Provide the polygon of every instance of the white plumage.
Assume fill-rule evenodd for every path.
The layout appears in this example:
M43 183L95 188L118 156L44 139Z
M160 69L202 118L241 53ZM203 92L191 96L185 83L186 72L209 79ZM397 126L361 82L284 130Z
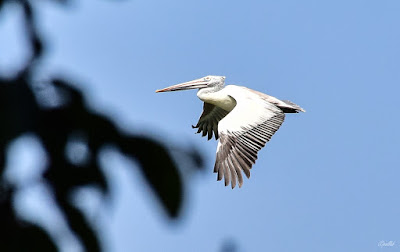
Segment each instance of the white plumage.
M225 76L207 76L202 78L180 84L174 85L155 92L177 91L198 88L197 96L204 102L203 112L197 124L194 128L198 128L198 133L202 132L203 137L207 135L210 140L213 134L219 140L217 148L216 159L214 170L218 175L217 180L225 179L225 185L231 184L233 189L238 184L240 188L243 183L242 171L249 179L250 175L250 170L257 158L257 153L267 143L283 122L285 117L285 113L296 113L300 111L305 112L301 107L289 101L283 101L271 96L241 86L231 85L224 87Z

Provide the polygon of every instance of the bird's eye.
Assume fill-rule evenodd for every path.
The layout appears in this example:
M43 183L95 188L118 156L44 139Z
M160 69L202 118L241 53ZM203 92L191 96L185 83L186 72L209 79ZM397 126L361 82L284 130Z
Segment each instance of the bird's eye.
M208 81L212 78L208 77L203 78L207 81Z

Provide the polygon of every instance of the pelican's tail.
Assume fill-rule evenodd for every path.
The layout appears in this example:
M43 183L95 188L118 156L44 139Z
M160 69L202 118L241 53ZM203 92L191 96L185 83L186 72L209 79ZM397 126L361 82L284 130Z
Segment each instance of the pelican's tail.
M284 106L283 112L284 111L286 113L297 113L301 111L302 112L306 112L305 110L296 104L288 100L282 100L282 102L283 102L287 105L289 106Z

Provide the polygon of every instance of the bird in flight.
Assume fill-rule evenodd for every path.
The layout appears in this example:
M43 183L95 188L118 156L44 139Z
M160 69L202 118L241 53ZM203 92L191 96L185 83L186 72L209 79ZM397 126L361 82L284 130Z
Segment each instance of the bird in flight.
M250 179L250 171L257 158L258 151L265 146L272 136L279 128L283 122L285 117L285 113L291 113L306 112L301 107L287 100L280 100L274 97L242 86L228 85L224 87L225 77L209 75L209 76L183 83L174 85L163 89L156 90L157 93L162 92L187 90L192 89L198 89L197 96L204 102L203 111L196 126L191 126L198 129L197 133L202 133L202 137L208 135L208 140L210 140L214 134L216 140L219 139L217 147L214 173L217 173L217 181L224 179L226 187L231 183L232 189L238 184L240 188L243 183L242 171Z

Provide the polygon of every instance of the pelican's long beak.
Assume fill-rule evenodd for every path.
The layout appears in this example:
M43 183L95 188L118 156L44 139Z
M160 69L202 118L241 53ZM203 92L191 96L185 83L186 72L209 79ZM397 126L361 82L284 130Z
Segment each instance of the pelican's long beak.
M203 79L205 78L201 78L199 79L198 79L187 82L182 83L167 87L163 89L156 90L156 93L161 92L178 91L185 90L202 88L207 87L208 83L208 82Z

